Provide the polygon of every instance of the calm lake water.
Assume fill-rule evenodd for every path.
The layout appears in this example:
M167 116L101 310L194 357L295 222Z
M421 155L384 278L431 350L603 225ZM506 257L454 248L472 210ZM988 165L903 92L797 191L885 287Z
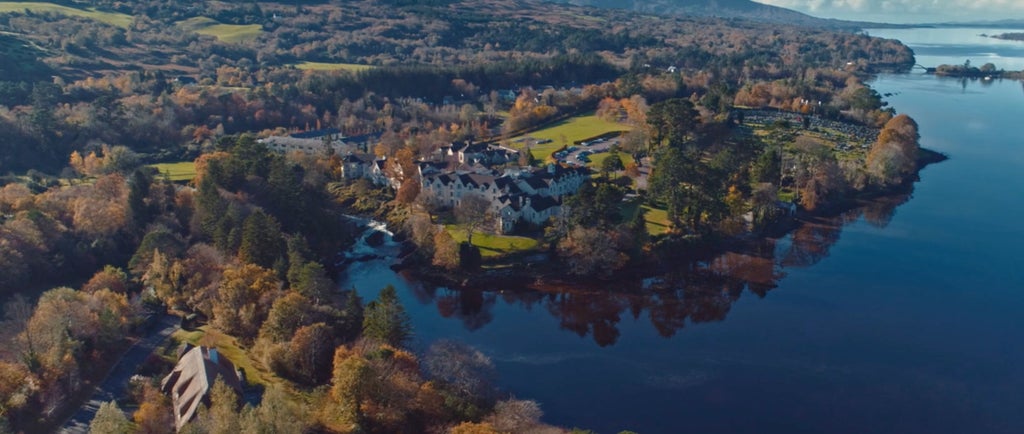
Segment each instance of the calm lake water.
M1024 124L1021 120L1024 89L1019 81L965 81L912 74L880 76L872 85L899 111L910 114L920 123L923 146L948 154L951 159L925 169L911 196L893 198L830 221L814 222L779 240L767 240L756 254L730 254L658 279L621 285L654 288L655 296L608 295L609 288L577 289L560 293L540 293L513 285L481 293L425 288L390 271L383 260L358 263L349 269L343 285L356 288L369 300L384 284L394 283L413 319L418 348L441 338L464 341L481 349L497 363L502 388L516 397L539 400L549 423L588 428L607 434L629 429L642 433L714 432L719 433L907 433L1024 433L1024 275L1021 222L1024 205ZM876 30L872 35L899 38L926 55L919 64L992 62L1005 69L1024 69L1024 44L976 38L978 33L998 33L990 29Z

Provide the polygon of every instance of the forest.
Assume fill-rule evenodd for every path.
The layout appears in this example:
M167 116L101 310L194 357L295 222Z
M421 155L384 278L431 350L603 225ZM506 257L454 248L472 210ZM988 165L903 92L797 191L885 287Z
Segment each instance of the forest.
M193 432L562 432L542 424L539 404L503 395L493 386L494 364L476 350L441 341L420 355L405 346L412 331L392 288L365 303L359 293L381 288L336 288L337 254L351 244L358 229L338 218L343 214L374 215L398 226L418 247L413 257L451 273L473 269L452 237L433 219L459 211L432 209L420 195L415 163L457 140L508 143L512 136L590 111L630 131L592 179L566 201L566 215L542 228L528 228L572 274L612 273L652 257L740 231L742 215L750 213L757 231L770 227L784 198L809 213L856 193L901 184L917 173L917 132L913 120L890 109L864 81L874 70L910 68L914 53L899 43L858 34L707 18L665 17L526 1L352 2L200 2L99 0L56 2L65 9L10 7L0 14L0 49L9 61L0 65L0 280L8 345L0 354L0 431L29 432L54 429L73 411L116 356L147 329L147 318L165 313L202 318L204 336L225 336L258 368L263 403L244 405L219 386ZM401 185L394 191L342 176L342 155L271 152L258 138L333 127L348 135L380 133L371 150ZM166 355L147 362L145 378L124 402L131 421L112 404L101 409L96 432L167 432L172 411L155 383L171 366ZM809 125L812 118L879 132L870 147L844 154ZM633 195L668 216L667 234L649 234L642 213L624 214L623 199ZM194 160L197 176L189 183L174 183L146 164ZM753 127L759 109L801 116L808 126L780 122ZM243 35L229 38L183 25L207 20ZM639 161L649 161L650 185L642 194L633 189ZM303 70L304 61L338 66L328 70ZM522 164L548 164L526 157Z

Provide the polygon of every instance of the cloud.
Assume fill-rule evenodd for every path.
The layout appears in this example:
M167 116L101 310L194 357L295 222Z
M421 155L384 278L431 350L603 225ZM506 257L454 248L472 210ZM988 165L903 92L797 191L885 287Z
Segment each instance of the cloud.
M803 11L813 15L843 18L843 14L881 16L887 15L894 19L913 20L914 16L902 16L892 14L912 14L929 17L976 18L1016 18L1011 14L1024 14L1024 1L1018 0L754 0L763 3Z

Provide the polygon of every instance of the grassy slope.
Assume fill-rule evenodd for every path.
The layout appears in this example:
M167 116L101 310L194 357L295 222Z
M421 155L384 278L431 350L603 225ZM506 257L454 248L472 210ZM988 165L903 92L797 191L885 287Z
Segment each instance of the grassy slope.
M259 24L245 25L236 25L222 24L217 21L207 17L195 17L176 23L176 25L184 30L191 31L204 35L214 36L224 42L233 43L237 43L249 41L256 39L262 32L262 28Z
M154 164L150 166L156 168L161 175L165 174L168 175L171 181L190 181L195 177L196 173L194 162L190 161L185 161L183 162Z
M132 23L133 17L125 14L73 8L44 2L0 2L0 13L11 12L21 12L28 10L37 13L49 12L71 16L78 16L95 20L119 27L126 28Z
M629 130L630 126L598 118L593 112L558 122L545 128L520 137L532 137L538 139L549 139L553 142L532 147L531 152L536 159L545 160L556 150L562 146L563 135L567 144L571 145L576 142L611 132Z
M241 347L236 339L221 332L208 325L193 331L179 330L172 335L173 339L179 342L188 342L194 345L200 345L217 348L219 352L229 359L236 367L244 369L248 382L252 384L265 385L279 383L283 381L251 357L250 353Z
M352 72L357 72L367 70L373 68L373 66L360 64L340 63L307 62L306 62L303 62L292 65L299 69L303 70L324 71L331 71L342 70Z

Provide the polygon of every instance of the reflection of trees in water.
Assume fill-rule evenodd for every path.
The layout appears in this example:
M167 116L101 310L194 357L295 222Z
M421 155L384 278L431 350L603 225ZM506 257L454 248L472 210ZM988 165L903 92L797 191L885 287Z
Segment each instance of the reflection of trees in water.
M788 236L788 244L769 239L751 242L741 251L728 251L708 260L666 264L667 273L652 279L640 280L621 280L606 283L565 287L514 285L523 289L499 292L470 289L458 291L414 285L417 299L426 302L433 301L442 317L460 319L468 330L477 330L493 320L493 307L499 298L507 304L526 310L541 307L559 320L559 327L583 337L590 336L600 347L614 345L620 337L619 324L625 316L636 320L645 316L661 337L672 337L687 325L724 320L734 304L747 289L762 299L785 276L784 267L804 267L813 265L828 256L830 248L838 241L843 225L863 218L872 225L883 227L889 224L896 208L910 197L906 194L873 201L861 207L834 217L814 219L803 223Z
M437 309L443 318L457 318L461 320L465 328L471 331L479 329L493 320L492 310L497 297L496 293L479 290L468 290L456 291L446 290L443 295L436 298Z
M815 264L828 256L829 250L839 239L841 231L841 222L833 219L817 219L813 221L806 221L790 234L790 243L787 249L780 255L781 259L780 264L784 267L806 267Z
M607 293L572 293L564 292L558 294L546 304L549 312L560 320L560 327L574 332L581 337L591 334L598 345L603 346L614 344L620 335L617 325L621 318L621 314L625 312L629 306L625 296L621 294L609 297Z
M846 224L852 223L862 218L871 225L881 228L885 227L891 222L897 207L908 201L911 195L907 193L872 200L857 208L844 212L837 216L812 219L804 222L790 234L790 243L787 249L779 255L781 259L779 263L784 267L807 267L815 264L827 257L832 246L839 240L842 229Z

